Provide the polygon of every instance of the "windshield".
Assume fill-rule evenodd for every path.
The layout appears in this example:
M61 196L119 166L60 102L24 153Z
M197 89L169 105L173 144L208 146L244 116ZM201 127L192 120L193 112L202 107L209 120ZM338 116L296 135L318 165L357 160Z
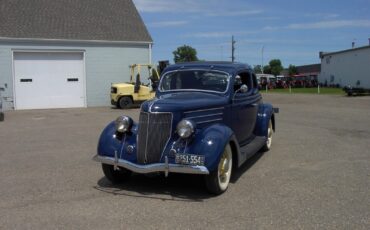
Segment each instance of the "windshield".
M162 91L185 90L201 90L221 92L226 92L229 79L228 74L221 72L205 70L184 70L182 71L169 72L162 77L160 89Z

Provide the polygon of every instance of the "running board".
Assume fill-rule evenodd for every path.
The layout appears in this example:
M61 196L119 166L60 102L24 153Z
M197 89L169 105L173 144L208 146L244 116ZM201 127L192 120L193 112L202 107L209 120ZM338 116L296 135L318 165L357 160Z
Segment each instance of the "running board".
M240 154L241 160L240 158L239 163L238 167L239 167L247 160L260 150L266 142L266 137L256 136L250 143L243 146L240 146Z

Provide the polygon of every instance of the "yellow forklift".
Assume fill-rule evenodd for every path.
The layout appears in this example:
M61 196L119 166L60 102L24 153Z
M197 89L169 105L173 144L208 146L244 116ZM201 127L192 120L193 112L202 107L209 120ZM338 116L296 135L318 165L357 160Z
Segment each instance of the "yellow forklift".
M145 101L153 98L159 82L159 75L157 70L155 66L150 64L135 64L130 66L130 82L126 83L117 83L111 85L111 104L119 108L124 109L132 107L135 104L139 104ZM149 73L149 77L150 83L146 84L141 82L141 69L147 69Z

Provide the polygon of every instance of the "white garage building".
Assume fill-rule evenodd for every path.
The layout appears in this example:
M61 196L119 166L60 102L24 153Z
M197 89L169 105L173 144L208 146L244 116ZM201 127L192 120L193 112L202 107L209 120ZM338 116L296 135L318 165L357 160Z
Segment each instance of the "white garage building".
M323 84L331 85L335 85L341 87L350 86L355 88L359 88L370 89L370 45L336 52L327 52L329 53L320 52L321 64L321 72L319 76L319 82Z
M0 87L5 109L31 109L64 108L110 105L110 83L129 81L129 65L136 63L146 63L151 62L151 52L152 40L140 16L131 0L92 0L88 1L80 0L30 0L24 1L2 0L0 10Z

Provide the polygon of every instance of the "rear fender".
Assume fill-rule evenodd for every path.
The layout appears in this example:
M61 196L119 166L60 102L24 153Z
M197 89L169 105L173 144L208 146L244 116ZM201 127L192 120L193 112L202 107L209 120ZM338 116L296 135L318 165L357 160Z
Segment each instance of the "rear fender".
M266 138L268 131L268 127L270 119L272 120L273 129L275 132L275 122L274 109L272 105L270 104L261 104L259 107L257 115L257 120L255 129L254 134L257 136L265 136Z

